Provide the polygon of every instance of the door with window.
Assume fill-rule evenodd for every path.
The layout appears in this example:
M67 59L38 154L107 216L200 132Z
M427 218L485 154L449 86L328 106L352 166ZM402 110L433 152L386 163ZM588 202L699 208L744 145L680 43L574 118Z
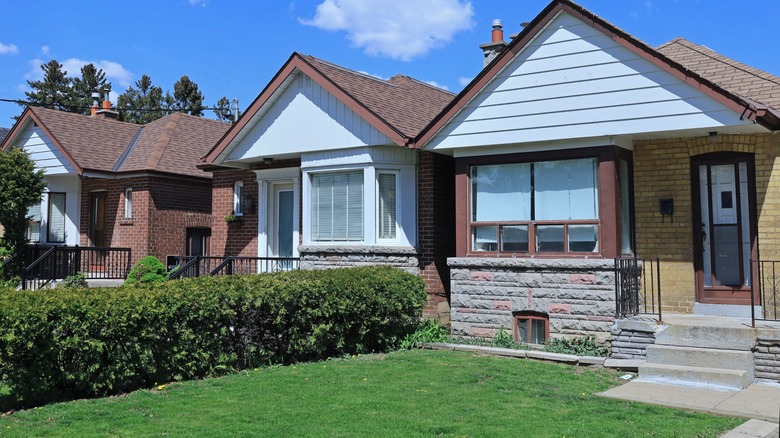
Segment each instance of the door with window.
M106 235L106 192L94 192L90 194L90 217L89 238L92 245L96 247L105 247L107 242Z
M751 285L751 259L757 258L755 215L755 196L753 162L752 156L742 155L722 155L718 154L694 160L692 172L694 189L694 237L697 301L702 303L750 305Z
M269 194L270 198L268 213L269 235L269 256L277 258L292 258L294 253L294 220L295 200L294 185L285 183L276 183L271 185L272 189ZM274 270L286 270L292 268L292 262L289 260L283 260L276 263Z

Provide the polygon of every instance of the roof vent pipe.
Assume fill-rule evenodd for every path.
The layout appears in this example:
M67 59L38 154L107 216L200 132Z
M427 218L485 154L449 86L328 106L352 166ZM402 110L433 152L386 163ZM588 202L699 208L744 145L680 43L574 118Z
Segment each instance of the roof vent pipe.
M494 19L492 22L492 42L494 43L499 42L503 42L504 38L503 32L502 27L503 29L503 23L501 19Z

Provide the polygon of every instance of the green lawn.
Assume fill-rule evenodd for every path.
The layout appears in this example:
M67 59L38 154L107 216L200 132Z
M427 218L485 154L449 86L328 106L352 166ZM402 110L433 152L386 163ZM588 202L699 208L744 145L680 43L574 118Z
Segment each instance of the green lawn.
M468 353L436 351L408 351L292 366L268 368L216 379L166 385L160 389L138 391L127 396L50 405L0 418L0 436L313 436L320 437L343 436L424 436L467 437L522 436L577 437L628 436L714 437L740 424L741 420L606 399L592 395L618 384L615 375L605 370L594 370L527 360L475 356Z

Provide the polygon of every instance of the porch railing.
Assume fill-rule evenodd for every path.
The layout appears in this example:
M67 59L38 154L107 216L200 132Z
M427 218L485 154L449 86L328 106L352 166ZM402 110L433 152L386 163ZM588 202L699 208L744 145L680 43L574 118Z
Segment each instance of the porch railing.
M662 322L661 297L660 258L653 260L643 260L636 257L622 257L615 259L615 283L616 317L621 318L643 314L658 315L658 320Z
M40 288L55 280L63 279L81 272L85 274L86 279L125 279L130 271L131 252L129 248L65 246L34 246L26 251L38 257L33 261L25 264L20 276L22 289L35 290Z
M230 256L174 256L169 259L169 264L177 266L167 278L174 279L189 278L203 276L230 275L251 274L265 272L274 272L296 270L300 268L300 258L272 257L252 257Z
M755 327L755 320L763 320L780 321L780 260L751 260L751 312L752 326ZM761 308L760 313L756 313L757 305Z

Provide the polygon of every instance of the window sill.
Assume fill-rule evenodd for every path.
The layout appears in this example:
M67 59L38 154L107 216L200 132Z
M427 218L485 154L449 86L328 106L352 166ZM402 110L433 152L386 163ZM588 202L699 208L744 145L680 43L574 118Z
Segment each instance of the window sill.
M124 219L120 219L119 224L122 225L133 225L134 223L134 219L132 218L122 218Z

